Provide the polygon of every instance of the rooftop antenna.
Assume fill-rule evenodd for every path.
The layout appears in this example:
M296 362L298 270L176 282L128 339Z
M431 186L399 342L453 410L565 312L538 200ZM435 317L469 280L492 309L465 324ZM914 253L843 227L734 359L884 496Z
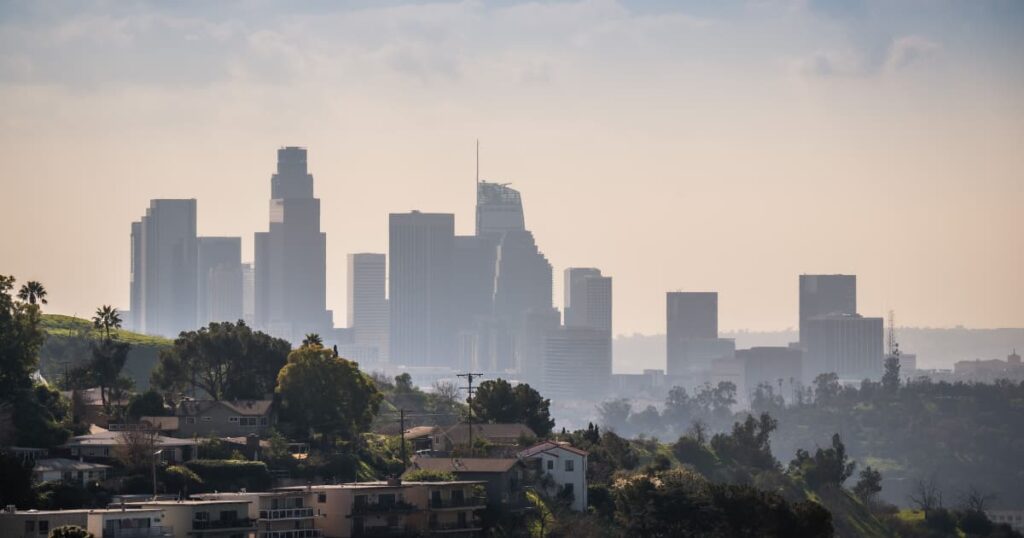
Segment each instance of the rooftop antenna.
M899 357L899 346L896 337L895 330L894 311L890 309L888 317L889 325L887 348L888 346L887 355L891 357Z

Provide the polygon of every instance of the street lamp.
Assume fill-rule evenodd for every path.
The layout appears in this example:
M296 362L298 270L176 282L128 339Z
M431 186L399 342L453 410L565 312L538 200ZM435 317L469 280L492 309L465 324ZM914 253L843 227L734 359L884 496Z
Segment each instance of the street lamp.
M156 501L157 499L157 487L156 468L156 464L157 458L163 451L163 449L160 449L153 452L151 461L152 467L153 493L153 500Z

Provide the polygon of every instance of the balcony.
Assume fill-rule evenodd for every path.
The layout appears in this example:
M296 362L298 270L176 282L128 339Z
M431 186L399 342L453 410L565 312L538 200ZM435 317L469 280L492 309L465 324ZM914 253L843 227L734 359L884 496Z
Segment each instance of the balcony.
M201 531L231 529L254 529L256 525L255 520L248 518L237 518L239 519L221 520L193 520L192 530L196 531Z
M292 529L290 530L284 530L262 531L258 532L258 538L323 538L323 531L319 529Z
M441 534L467 532L478 531L482 529L482 524L478 521L468 521L464 522L452 521L447 522L439 522L431 523L428 527L431 534Z
M259 519L264 520L276 520L299 519L312 518L314 515L313 508L305 508L272 509L264 510L260 510L259 515Z
M417 506L404 501L396 501L392 502L357 503L352 506L352 513L356 515L387 513L393 513L412 512L417 510Z
M103 529L102 538L170 538L174 536L173 527L165 526L154 526L146 528L109 528Z
M431 509L466 508L482 508L486 506L487 502L486 497L478 497L474 496L461 499L431 499L429 505Z
M369 526L365 527L360 530L354 530L352 535L354 538L398 537L407 536L416 536L416 531L412 527L398 525L400 526Z

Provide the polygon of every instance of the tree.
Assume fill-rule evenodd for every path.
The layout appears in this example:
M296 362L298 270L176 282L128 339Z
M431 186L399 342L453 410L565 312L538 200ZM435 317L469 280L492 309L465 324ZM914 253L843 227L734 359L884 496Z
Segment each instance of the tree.
M600 424L607 429L620 429L625 426L632 411L632 405L628 399L623 398L602 402L597 408L598 413L600 417Z
M926 480L922 479L916 480L907 499L921 511L923 511L926 517L934 510L942 508L942 494L933 476Z
M164 405L163 397L156 391L151 389L143 393L134 395L130 401L127 410L128 417L136 421L145 416L163 416L167 414L167 410Z
M543 398L535 389L524 383L512 387L505 379L483 381L476 390L471 403L474 416L480 421L495 423L523 423L532 429L540 437L550 434L555 424L549 412L550 400Z
M666 397L663 414L665 418L670 424L678 426L689 421L694 412L695 403L690 398L685 388L676 386L671 389Z
M323 347L323 341L320 335L316 333L307 333L304 338L302 342L302 347L308 347L312 346Z
M824 404L832 401L840 394L841 387L837 373L822 373L815 377L813 382L814 386L814 400L816 404Z
M117 309L109 305L103 305L97 309L95 314L92 319L94 327L103 331L107 340L111 338L110 329L120 329L122 325L122 320Z
M855 463L848 460L844 446L838 433L832 435L832 446L826 449L818 448L813 459L806 450L799 449L794 460L790 464L790 472L802 476L811 488L816 489L829 486L839 488L854 471Z
M4 485L0 489L0 505L4 506L13 505L20 507L29 507L34 505L36 501L36 496L33 489L32 463L26 463L13 454L0 449L0 484Z
M884 363L884 373L881 382L884 389L888 392L895 392L900 387L900 371L901 367L898 353L887 357Z
M30 389L33 384L31 376L38 366L38 352L46 336L40 326L40 314L38 306L14 301L9 293L15 282L15 278L0 275L0 398L11 401L17 391Z
M95 538L93 534L84 528L74 525L64 525L53 529L50 531L49 538Z
M866 504L871 505L876 497L882 490L881 482L882 478L881 473L870 466L866 466L859 474L859 479L853 489L854 494Z
M129 343L106 338L92 345L92 358L85 368L77 370L77 375L90 381L100 389L101 401L107 414L112 414L112 402L121 399L119 394L114 394L124 387L127 380L120 375L127 361L130 345Z
M738 422L734 423L732 433L728 435L720 433L711 438L711 446L720 458L724 461L729 461L742 466L763 470L775 469L780 465L772 454L770 448L770 434L778 427L778 422L765 412L756 419L749 414L743 423Z
M158 363L152 375L152 384L165 392L182 392L190 387L193 391L199 388L215 400L260 399L273 392L279 371L285 366L290 348L288 342L251 329L241 320L236 323L226 322L215 322L196 331L182 332L175 341L173 348L161 351Z
M18 297L23 301L27 301L30 305L43 304L49 304L46 298L47 292L44 286L39 281L29 281L21 287L18 293Z
M154 453L158 447L158 434L155 430L133 429L127 429L118 435L119 442L115 450L115 458L127 468L133 470L143 470L149 468L155 457Z
M335 436L350 438L368 428L379 408L382 396L368 376L359 370L355 363L334 355L332 351L314 347L305 347L294 351L289 355L287 364L281 369L277 379L277 390L282 402L282 417L301 435L319 434L326 445Z

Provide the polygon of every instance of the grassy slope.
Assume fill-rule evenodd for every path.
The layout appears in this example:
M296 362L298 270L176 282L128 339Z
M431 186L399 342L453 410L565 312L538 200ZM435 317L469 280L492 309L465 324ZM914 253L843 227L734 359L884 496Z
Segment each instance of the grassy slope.
M47 335L47 339L40 352L40 369L44 377L58 380L65 371L65 367L83 364L90 356L88 341L101 338L100 331L93 328L89 320L69 316L43 313L41 326ZM111 332L120 340L132 345L123 373L135 381L135 390L146 390L149 386L149 378L161 350L173 346L173 341L165 338L140 334L122 330ZM83 342L80 336L88 340Z

